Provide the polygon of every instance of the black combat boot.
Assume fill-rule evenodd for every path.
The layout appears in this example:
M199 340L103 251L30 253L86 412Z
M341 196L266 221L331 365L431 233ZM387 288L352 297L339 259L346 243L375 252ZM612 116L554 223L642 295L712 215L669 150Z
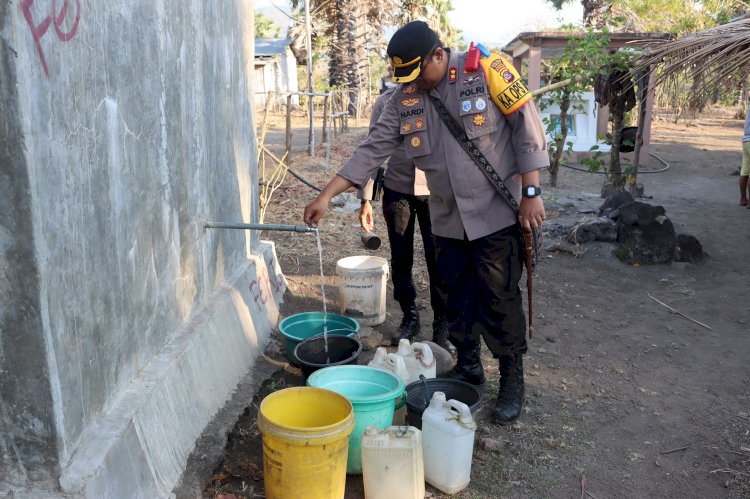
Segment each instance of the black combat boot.
M456 379L469 383L476 386L482 386L485 382L485 376L480 356L480 348L478 345L476 348L468 350L458 350L457 363L453 368L443 374L441 377Z
M499 357L500 379L500 386L498 400L494 410L494 421L501 425L509 425L514 423L520 415L523 407L525 394L522 354L518 354Z
M449 333L447 321L444 315L436 315L433 324L433 336L432 341L449 352L452 355L456 354L456 348L449 339Z
M404 315L398 330L398 336L393 338L392 343L393 345L397 345L401 339L407 339L411 342L420 332L420 319L419 314L414 303L405 305L401 303L401 308L404 314Z

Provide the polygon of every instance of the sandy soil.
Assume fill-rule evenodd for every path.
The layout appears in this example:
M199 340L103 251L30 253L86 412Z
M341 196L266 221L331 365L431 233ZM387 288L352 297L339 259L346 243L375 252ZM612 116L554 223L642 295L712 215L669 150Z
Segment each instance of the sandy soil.
M750 210L738 206L737 177L732 175L739 164L742 122L730 119L728 114L715 113L689 124L655 121L652 151L671 166L666 172L641 175L648 203L664 206L677 231L698 237L709 257L701 264L629 266L614 257L614 243L587 243L578 257L566 252L549 253L536 273L534 307L535 334L526 357L527 402L521 420L510 428L490 423L497 392L498 365L485 353L484 361L489 380L483 389L485 400L477 415L478 427L470 486L455 497L609 498L614 497L750 497L750 344L748 302L748 257L750 253ZM231 432L222 464L215 473L203 497L263 497L262 451L255 421L258 402L273 389L304 384L297 370L287 367L268 379ZM278 257L289 285L282 315L322 309L318 257L314 237L279 232L262 235L276 242ZM602 176L562 168L558 188L545 188L547 246L560 241L560 234L600 205ZM340 257L369 253L361 246L355 213L330 210L322 224L323 266L329 310L337 310L335 264ZM314 192L289 176L274 194L265 222L301 224L302 207L314 197ZM331 169L327 171L323 159L296 155L295 169L322 185L365 133L354 128L335 142ZM426 269L420 260L414 272L420 287L424 339L428 339L430 316ZM401 318L398 308L389 295L388 319L376 329L389 338ZM361 477L348 477L347 497L362 497ZM385 245L370 253L388 257L383 218L376 220ZM271 358L284 360L277 337L267 351ZM428 486L428 497L444 497Z

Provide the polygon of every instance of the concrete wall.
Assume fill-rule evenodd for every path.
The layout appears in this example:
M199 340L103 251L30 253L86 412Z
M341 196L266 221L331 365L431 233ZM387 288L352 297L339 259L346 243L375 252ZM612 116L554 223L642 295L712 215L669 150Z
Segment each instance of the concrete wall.
M60 476L64 491L78 496L117 497L117 472L124 488L146 498L168 495L194 439L252 363L275 323L284 286L272 248L243 231L202 230L203 221L257 221L257 170L252 112L253 8L251 0L126 0L112 3L92 0L0 0L0 429L0 491L55 487Z

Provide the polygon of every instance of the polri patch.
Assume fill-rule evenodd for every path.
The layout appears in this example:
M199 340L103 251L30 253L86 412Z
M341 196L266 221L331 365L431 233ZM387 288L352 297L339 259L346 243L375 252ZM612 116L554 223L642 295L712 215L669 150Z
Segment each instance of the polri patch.
M486 102L483 98L479 97L475 102L475 106L477 110L482 111L486 108Z
M405 87L402 92L407 95L415 93L416 89L416 86L414 85L409 85Z
M461 103L462 111L465 112L469 112L471 109L471 101L467 100L466 100Z

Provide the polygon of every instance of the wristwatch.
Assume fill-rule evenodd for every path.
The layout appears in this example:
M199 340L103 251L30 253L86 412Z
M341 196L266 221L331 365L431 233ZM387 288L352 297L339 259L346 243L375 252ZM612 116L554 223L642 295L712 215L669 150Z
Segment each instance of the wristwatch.
M531 198L541 195L541 188L538 186L532 185L522 186L522 193L524 197Z

